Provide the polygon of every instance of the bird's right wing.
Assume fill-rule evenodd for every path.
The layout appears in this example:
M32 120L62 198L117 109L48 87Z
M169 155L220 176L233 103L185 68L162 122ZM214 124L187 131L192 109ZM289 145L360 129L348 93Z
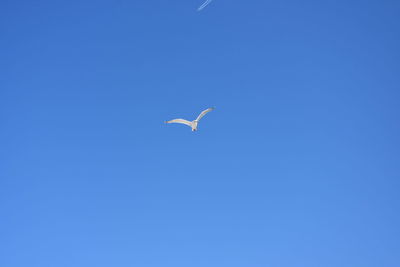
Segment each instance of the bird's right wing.
M215 108L211 107L213 108L209 108L201 112L201 113L197 118L196 120L198 121L205 115L209 112L213 110Z
M172 120L164 122L167 123L179 123L187 125L191 127L192 126L191 122L183 119L174 119Z
M209 4L210 4L212 0L206 0L197 10L197 11L201 11L203 9Z

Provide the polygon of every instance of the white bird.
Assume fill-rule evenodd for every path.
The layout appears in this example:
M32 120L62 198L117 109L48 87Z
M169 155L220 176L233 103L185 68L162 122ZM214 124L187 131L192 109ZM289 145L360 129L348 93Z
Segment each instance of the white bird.
M169 121L165 121L165 123L179 123L187 125L192 128L192 131L196 131L197 129L199 120L206 114L214 109L213 107L211 108L209 108L201 112L199 116L194 120L193 121L189 121L184 119L174 119Z

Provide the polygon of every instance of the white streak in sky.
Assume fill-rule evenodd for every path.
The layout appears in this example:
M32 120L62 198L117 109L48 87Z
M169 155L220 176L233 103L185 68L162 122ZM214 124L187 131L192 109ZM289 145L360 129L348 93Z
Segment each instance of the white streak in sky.
M207 0L196 10L199 11L200 11L206 7L206 6L212 2L212 0Z

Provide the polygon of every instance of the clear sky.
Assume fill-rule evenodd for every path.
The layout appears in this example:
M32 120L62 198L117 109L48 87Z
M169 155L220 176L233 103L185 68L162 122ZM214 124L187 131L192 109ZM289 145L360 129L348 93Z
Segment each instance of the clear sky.
M215 0L200 12L195 11L205 1L130 1L126 0L34 1L2 0L0 6L0 267L118 266L162 267L259 267L400 266L400 2L396 0L321 0L241 1ZM165 120L176 118L194 119L200 111L211 106L217 108L204 117L195 133L185 125L164 124Z

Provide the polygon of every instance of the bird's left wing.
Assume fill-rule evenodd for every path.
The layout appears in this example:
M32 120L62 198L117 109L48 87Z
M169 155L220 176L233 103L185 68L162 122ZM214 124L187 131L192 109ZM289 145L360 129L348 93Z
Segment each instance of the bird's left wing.
M196 120L198 121L205 115L209 112L213 110L215 108L211 107L213 108L209 108L201 112L199 116L198 116Z
M167 123L179 123L184 124L190 126L192 125L191 122L183 119L172 119L174 120L166 121L164 122Z

